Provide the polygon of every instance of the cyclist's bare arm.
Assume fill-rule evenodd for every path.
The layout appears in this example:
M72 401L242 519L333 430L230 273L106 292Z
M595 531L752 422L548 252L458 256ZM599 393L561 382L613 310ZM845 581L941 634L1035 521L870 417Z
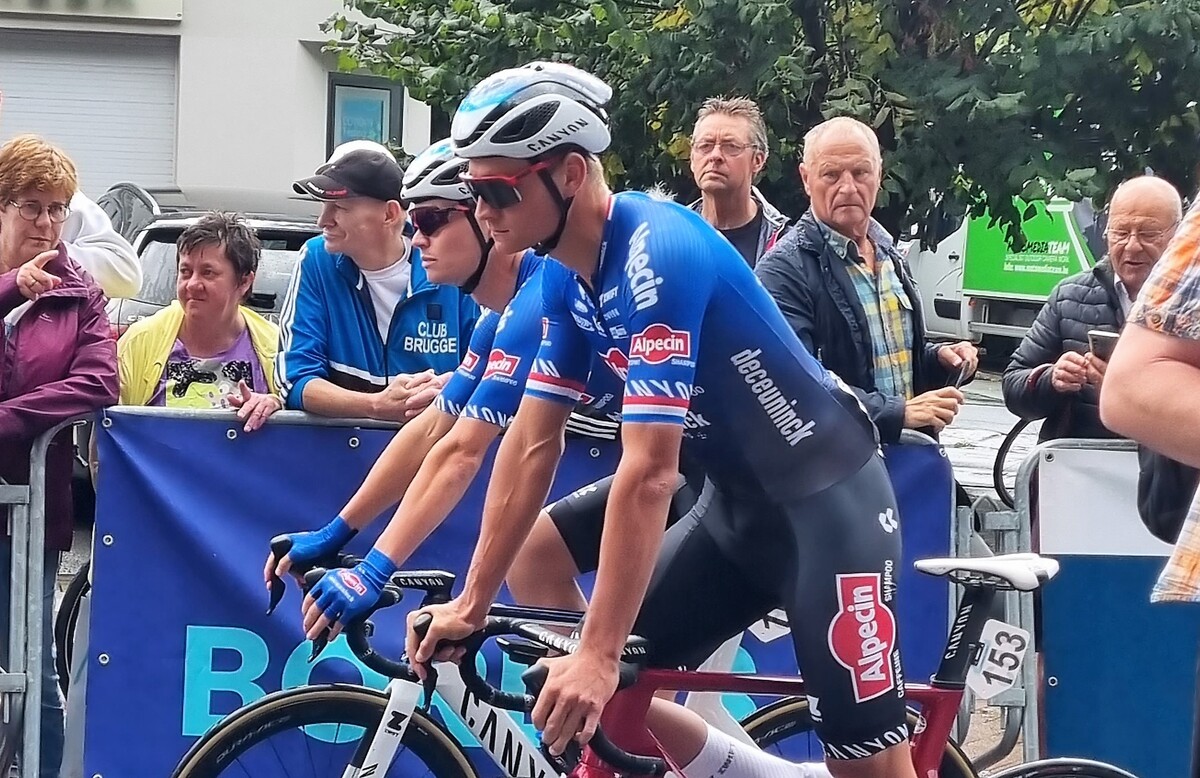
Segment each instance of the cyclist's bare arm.
M482 620L498 592L505 576L547 498L564 445L564 429L571 410L570 406L526 396L522 401L514 422L500 445L485 501L480 536L468 570L461 598L468 612Z
M455 425L456 417L430 406L398 431L371 469L364 481L339 514L355 529L362 529L391 505L395 505L404 497L425 459L438 441L448 434Z
M461 655L461 649L437 651L438 642L463 640L482 624L507 572L547 497L563 447L563 434L571 406L526 396L498 450L485 502L479 538L467 574L462 595L449 603L421 610L434 616L422 638L411 629L418 612L409 615L409 629L406 641L406 652L414 661L414 671L423 676L424 664L435 658L452 660Z
M488 448L500 431L497 426L473 418L461 417L453 425L449 432L434 444L407 490L394 516L375 546L398 565L402 565L426 537L443 522L461 499L480 470Z
M682 426L662 423L626 424L622 430L622 455L615 474L606 511L595 587L581 639L581 649L614 661L618 659L629 635L646 590L661 544L670 502L677 487Z

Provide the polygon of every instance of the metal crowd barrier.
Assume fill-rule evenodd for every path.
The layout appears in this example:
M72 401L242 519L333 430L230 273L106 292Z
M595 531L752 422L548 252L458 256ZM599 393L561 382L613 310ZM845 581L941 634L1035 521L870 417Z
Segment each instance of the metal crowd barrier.
M44 598L41 594L45 562L45 535L46 459L50 444L61 431L90 417L80 416L60 423L36 439L31 449L29 485L0 484L0 506L8 506L11 544L9 623L9 658L7 671L0 671L0 694L3 698L3 722L6 735L13 735L15 721L20 721L23 740L20 763L22 775L37 776L40 770L42 667L43 655L50 647L43 645Z
M1082 449L1124 452L1135 450L1137 445L1127 440L1060 439L1038 444L1024 459L1017 473L1014 492L1016 508L985 511L980 515L982 531L995 533L998 540L995 553L1002 554L1034 551L1032 524L1034 508L1034 482L1039 462L1057 450ZM1042 758L1040 723L1040 687L1038 662L1031 659L1023 664L1020 684L989 701L989 705L1002 708L1004 712L1004 723L1000 743L974 761L977 766L986 767L1007 756L1022 737L1022 755L1025 762ZM1005 620L1028 631L1034 638L1034 651L1040 650L1035 625L1033 593L1006 592L1003 602ZM958 522L960 531L969 534L971 530L968 516Z

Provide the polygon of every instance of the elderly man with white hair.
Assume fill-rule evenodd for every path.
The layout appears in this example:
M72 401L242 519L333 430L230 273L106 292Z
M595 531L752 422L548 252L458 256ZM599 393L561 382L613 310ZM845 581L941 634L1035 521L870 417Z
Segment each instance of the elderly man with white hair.
M936 434L953 420L963 401L955 376L969 377L978 365L977 351L971 343L936 344L926 341L919 297L910 272L891 235L871 216L882 181L882 156L877 137L868 126L850 117L837 117L812 128L805 137L800 173L811 204L796 226L759 261L756 272L803 343L826 367L852 388L861 399L885 443L897 441L906 427Z
M1144 174L1126 181L1117 188L1111 200L1105 238L1108 252L1094 267L1059 281L1014 355L1003 377L1003 395L1010 412L1027 419L1046 419L1038 439L1119 437L1100 420L1099 401L1110 355L1099 341L1095 344L1100 351L1093 350L1090 331L1121 333L1134 301L1168 245L1183 215L1180 193L1164 179Z

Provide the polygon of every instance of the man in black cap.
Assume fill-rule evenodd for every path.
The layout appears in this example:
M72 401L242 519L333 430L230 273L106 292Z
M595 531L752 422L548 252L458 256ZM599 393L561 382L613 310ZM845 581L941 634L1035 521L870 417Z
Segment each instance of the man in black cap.
M287 407L326 416L403 421L416 415L429 403L465 354L479 307L456 288L430 283L422 267L419 252L405 236L406 212L400 199L403 171L385 147L355 141L352 150L339 150L312 176L294 183L295 192L324 202L318 223L323 233L304 244L280 317L281 336L276 369Z

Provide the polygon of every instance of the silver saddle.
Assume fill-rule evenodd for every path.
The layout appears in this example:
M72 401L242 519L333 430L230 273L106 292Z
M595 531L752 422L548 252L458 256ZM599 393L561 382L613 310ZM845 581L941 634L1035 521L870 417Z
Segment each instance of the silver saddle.
M999 589L1015 589L1021 591L1033 591L1055 576L1059 570L1059 564L1056 560L1033 553L1018 553L990 557L968 558L937 558L918 560L914 565L916 569L930 575L946 577L957 583L967 585L987 585Z

